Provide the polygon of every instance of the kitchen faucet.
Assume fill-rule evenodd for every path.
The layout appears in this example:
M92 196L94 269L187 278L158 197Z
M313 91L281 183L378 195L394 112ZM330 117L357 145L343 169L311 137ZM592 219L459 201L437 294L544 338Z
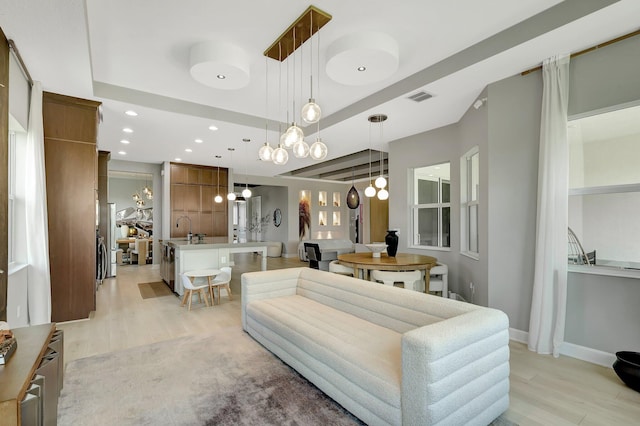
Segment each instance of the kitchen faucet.
M177 219L176 223L176 227L180 226L179 225L179 221L182 219L187 219L189 222L189 231L187 235L187 239L189 243L190 242L192 241L192 235L193 237L191 226L191 219L187 216L181 216Z

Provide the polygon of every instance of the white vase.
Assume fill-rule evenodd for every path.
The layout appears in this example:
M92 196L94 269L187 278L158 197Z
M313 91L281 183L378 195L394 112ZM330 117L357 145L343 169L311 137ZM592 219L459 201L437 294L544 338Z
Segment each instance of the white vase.
M124 238L128 237L129 227L126 225L121 225L120 229L121 237Z

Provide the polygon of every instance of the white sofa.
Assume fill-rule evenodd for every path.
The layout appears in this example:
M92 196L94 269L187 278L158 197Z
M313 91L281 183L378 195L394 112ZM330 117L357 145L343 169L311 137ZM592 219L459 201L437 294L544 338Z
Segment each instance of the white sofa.
M304 243L313 243L318 244L321 251L335 251L339 254L348 253L354 252L354 243L347 239L313 239L309 240L301 240L298 246L298 251L300 260L305 261L309 261L304 247Z
M508 318L503 312L462 302L386 286L354 278L308 268L287 269L244 273L242 277L242 326L251 336L313 383L324 392L368 425L487 425L509 407L509 377Z

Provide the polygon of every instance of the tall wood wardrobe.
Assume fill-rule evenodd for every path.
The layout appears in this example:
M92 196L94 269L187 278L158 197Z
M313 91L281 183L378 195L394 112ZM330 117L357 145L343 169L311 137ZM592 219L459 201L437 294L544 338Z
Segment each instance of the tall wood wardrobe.
M49 237L49 249L51 280L52 322L58 322L88 318L90 313L96 309L96 251L98 158L97 141L100 102L43 92L43 110Z

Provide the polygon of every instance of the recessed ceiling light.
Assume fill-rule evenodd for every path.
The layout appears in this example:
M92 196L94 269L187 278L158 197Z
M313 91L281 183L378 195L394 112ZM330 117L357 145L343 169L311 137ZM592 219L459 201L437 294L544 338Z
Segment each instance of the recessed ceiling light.
M186 147L185 152L191 153L192 151L192 149L188 148L187 149Z
M180 158L175 158L175 161L180 162L183 160Z
M362 66L360 66L357 68L357 72L358 71L362 72L366 70L366 67Z
M122 131L126 133L133 133L133 130L130 128L123 128Z
M136 112L132 110L127 110L125 113L126 115L131 116L136 116L138 115L137 112Z
M226 76L222 74L218 74L216 77L221 80L226 79Z
M201 139L195 139L195 142L198 143L203 143L203 140Z
M122 155L126 155L126 152L124 151L119 151L118 154Z
M124 139L120 141L122 144L128 144L131 142L125 139Z
M218 130L218 127L214 125L210 125L209 128L209 130L214 131Z

